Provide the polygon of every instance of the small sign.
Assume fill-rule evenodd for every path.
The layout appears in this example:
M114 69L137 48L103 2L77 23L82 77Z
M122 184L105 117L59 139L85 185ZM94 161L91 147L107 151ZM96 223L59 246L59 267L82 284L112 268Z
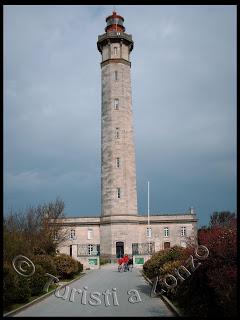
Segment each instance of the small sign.
M144 264L144 258L142 257L138 257L140 258L135 258L135 264Z
M92 258L88 259L89 266L90 265L97 265L98 264L97 261L99 259L95 258Z

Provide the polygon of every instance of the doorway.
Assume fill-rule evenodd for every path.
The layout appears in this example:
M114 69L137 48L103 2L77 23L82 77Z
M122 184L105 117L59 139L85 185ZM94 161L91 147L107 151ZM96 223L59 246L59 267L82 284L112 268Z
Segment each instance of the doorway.
M70 257L72 257L72 245L70 245Z
M116 242L116 258L120 258L123 257L124 253L124 242Z
M164 242L164 250L170 248L170 242Z

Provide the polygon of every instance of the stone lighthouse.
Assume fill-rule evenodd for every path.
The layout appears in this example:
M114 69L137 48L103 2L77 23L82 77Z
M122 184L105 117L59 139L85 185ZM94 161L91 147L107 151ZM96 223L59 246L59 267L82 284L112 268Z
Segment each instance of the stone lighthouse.
M197 245L197 218L195 213L192 209L188 212L182 213L150 213L150 219L147 215L139 214L137 206L135 151L133 129L132 101L131 88L130 55L133 48L132 35L125 33L124 18L114 11L106 20L105 33L98 36L97 47L101 55L101 80L102 90L101 113L101 213L97 216L90 216L68 217L58 220L62 227L69 236L58 247L59 252L68 254L83 263L84 268L99 268L100 257L106 257L114 261L125 254L132 255L134 266L141 267L149 258L152 253L177 245L185 247L190 240Z
M105 33L98 37L97 47L102 56L101 67L102 105L101 112L101 245L101 251L108 255L117 255L112 250L116 245L118 251L129 253L126 247L127 243L121 243L121 233L126 239L126 226L121 225L135 220L133 218L138 216L137 205L136 178L135 159L135 150L133 132L132 99L131 88L131 68L130 55L133 48L132 35L125 33L124 18L114 11L111 15L106 18L106 22ZM129 243L129 251L131 251L131 246ZM136 232L133 231L132 238ZM118 242L119 246L113 242Z

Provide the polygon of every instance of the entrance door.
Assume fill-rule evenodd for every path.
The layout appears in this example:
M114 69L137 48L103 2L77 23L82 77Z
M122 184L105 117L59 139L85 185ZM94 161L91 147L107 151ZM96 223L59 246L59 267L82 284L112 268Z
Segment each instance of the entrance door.
M124 253L124 242L116 242L116 258L120 258L123 257Z
M164 242L164 249L166 249L170 248L170 242Z
M72 245L70 245L70 257L72 257Z

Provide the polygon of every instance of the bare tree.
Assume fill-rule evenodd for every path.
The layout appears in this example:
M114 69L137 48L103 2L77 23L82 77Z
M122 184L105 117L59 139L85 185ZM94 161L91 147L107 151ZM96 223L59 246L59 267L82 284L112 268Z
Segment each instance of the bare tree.
M64 217L64 202L57 198L55 202L45 203L36 207L29 207L23 212L11 213L4 218L4 259L9 260L13 258L13 255L20 254L26 254L30 255L39 254L49 254L54 255L59 244L65 241L68 236L67 231L62 226L61 222Z
M210 222L209 224L210 228L217 227L229 227L236 223L236 218L235 213L232 213L228 211L223 211L219 212L213 212L213 213L210 218Z

